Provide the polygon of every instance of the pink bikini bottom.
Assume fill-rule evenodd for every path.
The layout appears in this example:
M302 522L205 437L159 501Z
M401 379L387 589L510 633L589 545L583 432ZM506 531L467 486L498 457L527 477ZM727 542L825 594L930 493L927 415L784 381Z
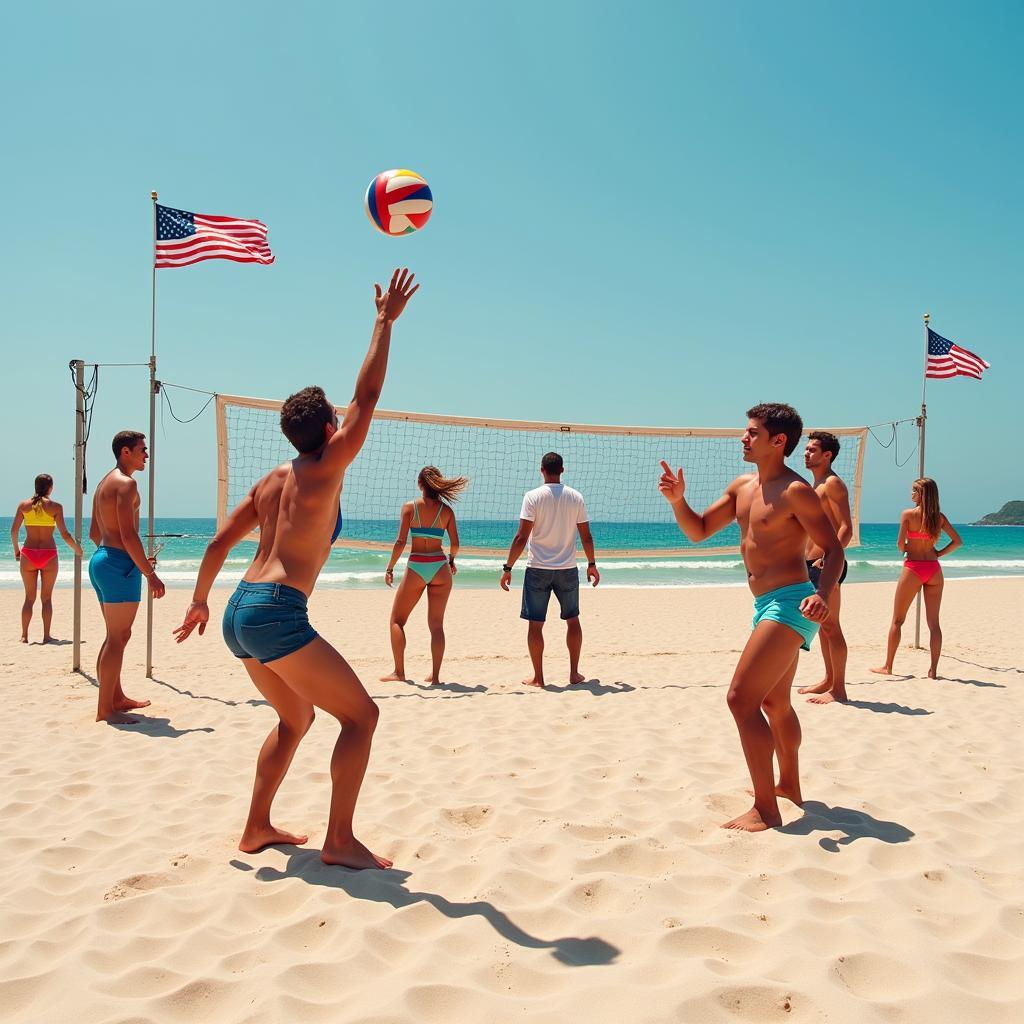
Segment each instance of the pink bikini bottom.
M35 569L40 570L44 568L52 559L56 558L57 554L56 548L48 549L40 549L28 548L22 547L21 552L22 556L26 557Z
M922 584L927 584L940 569L940 564L937 559L923 560L915 560L905 559L904 566L915 574L921 580Z

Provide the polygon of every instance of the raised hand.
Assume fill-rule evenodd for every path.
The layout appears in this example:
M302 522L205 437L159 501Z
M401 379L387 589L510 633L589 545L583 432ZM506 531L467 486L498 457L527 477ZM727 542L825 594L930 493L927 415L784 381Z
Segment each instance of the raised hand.
M173 630L177 643L181 643L190 636L194 629L198 626L200 636L204 634L206 625L209 619L209 610L206 602L193 601L189 607L182 625Z
M670 504L676 504L683 499L685 491L685 482L682 468L677 469L676 473L672 472L671 468L665 460L661 460L661 465L663 472L659 482L659 490Z
M375 283L375 302L378 314L383 316L387 321L395 321L402 313L409 299L418 290L419 285L412 286L414 276L405 267L400 270L396 268L386 292L382 292L380 285Z

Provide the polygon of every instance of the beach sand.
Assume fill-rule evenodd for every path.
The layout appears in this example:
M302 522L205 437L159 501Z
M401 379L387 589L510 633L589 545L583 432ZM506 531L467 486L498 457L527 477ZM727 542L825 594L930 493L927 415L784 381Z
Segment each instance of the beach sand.
M724 694L749 626L751 600L744 589L602 590L582 595L587 685L567 691L563 624L548 621L548 692L518 686L529 670L518 593L456 591L448 611L447 688L376 682L388 668L388 592L318 592L311 603L313 624L345 653L379 703L381 718L356 820L359 837L397 863L393 871L356 873L323 866L318 858L329 796L328 760L337 725L321 714L301 748L275 805L278 826L311 832L307 848L242 855L236 846L249 799L255 755L274 718L213 629L177 648L169 635L187 605L187 591L172 591L157 607L155 681L143 679L144 623L141 615L125 664L125 690L154 702L139 728L94 724L96 689L89 678L70 674L71 647L17 644L18 592L0 593L3 778L0 899L0 1005L5 1022L375 1022L864 1022L1009 1022L1024 1019L1024 648L1020 636L1024 579L949 582L945 591L943 680L926 680L927 653L901 649L894 680L868 674L881 659L894 585L865 583L844 590L851 705L812 708L794 694L803 727L804 808L783 802L784 827L758 835L725 832L718 823L748 808L747 774ZM420 681L430 668L423 607L410 624L409 670ZM84 662L90 676L101 634L98 607L86 592ZM817 681L822 664L817 647L801 659L797 685ZM56 596L55 633L70 636L70 591ZM217 621L230 590L217 590L211 603Z

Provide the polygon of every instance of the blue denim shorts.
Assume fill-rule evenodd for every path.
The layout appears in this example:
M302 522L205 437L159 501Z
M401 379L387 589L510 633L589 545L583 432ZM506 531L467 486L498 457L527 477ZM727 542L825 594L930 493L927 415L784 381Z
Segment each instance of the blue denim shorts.
M130 603L137 603L141 602L142 575L129 554L121 549L100 545L89 561L88 568L89 578L101 604Z
M306 594L290 586L274 583L250 583L242 580L227 603L222 624L224 640L232 654L239 659L252 658L264 665L298 651L319 636L308 621Z
M579 617L579 573L576 567L564 569L554 569L527 568L524 577L521 618L531 621L545 622L550 597L553 591L558 601L563 620Z

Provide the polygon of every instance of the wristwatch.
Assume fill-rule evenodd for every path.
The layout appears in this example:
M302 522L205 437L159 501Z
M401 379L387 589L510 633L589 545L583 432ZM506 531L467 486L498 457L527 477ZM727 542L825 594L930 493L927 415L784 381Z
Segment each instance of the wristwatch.
M513 569L513 566L506 563L502 565L503 572L511 573Z

